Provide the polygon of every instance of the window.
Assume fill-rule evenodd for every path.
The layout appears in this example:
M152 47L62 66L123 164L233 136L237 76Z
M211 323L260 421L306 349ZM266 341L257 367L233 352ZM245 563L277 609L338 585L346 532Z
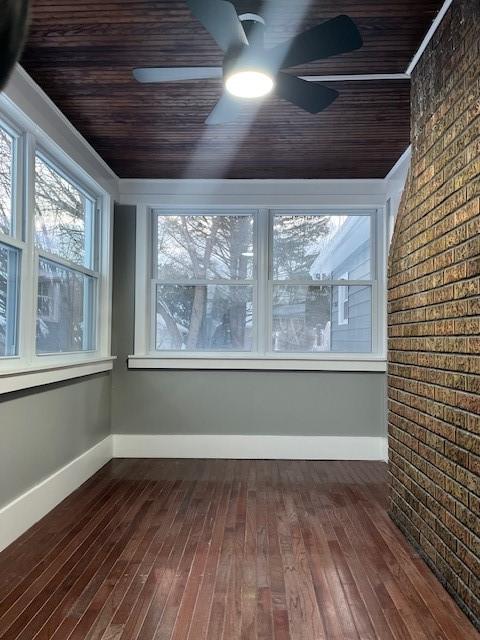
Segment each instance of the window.
M93 248L95 239L95 199L70 179L57 167L37 152L35 159L35 240L38 251L38 281L36 347L37 354L72 353L82 351L91 351L95 349L95 293L99 274L93 269L95 261Z
M202 351L251 351L254 343L253 326L254 295L255 285L254 216L250 214L200 215L170 215L157 212L154 217L156 236L156 279L154 283L155 335L154 340L155 350Z
M65 177L60 170L37 153L35 160L35 235L36 243L40 250L59 257L66 261L87 267L93 267L93 260L95 199Z
M19 251L16 249L0 242L0 357L13 356L17 353L18 296L19 292Z
M15 180L14 173L16 153L16 138L0 121L0 233L7 235L12 234L13 218L14 194L14 186Z
M4 123L0 121L0 358L16 356L18 349L18 315L20 264L20 252L12 236L14 232L15 192L17 183L16 174L17 136L11 128Z
M32 124L16 106L3 102L0 95L0 393L6 392L111 369L110 342L110 196L55 144Z
M372 351L372 331L371 216L363 215L302 214L294 215L289 213L273 215L273 264L272 349L276 352L293 352L306 353L329 352L368 353Z
M94 339L94 302L95 280L91 277L69 268L54 263L48 260L40 259L39 264L38 297L37 306L37 336L36 340L37 354L88 351L94 350L95 346Z
M171 358L175 356L234 357L279 359L283 358L316 359L350 357L380 356L380 339L373 334L380 313L376 283L377 248L374 243L377 211L293 211L171 212L153 208L151 212L153 228L153 261L151 282L149 336L145 341L147 353Z

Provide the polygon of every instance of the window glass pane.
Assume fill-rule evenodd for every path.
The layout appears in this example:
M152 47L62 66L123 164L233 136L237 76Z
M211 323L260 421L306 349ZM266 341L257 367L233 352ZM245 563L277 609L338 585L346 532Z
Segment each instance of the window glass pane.
M184 215L180 216L170 215L157 215L157 279L162 280L189 279L221 279L244 280L253 278L254 265L253 216Z
M156 350L219 351L251 351L252 345L253 286L210 285L206 286L158 285L156 300Z
M17 317L18 301L19 279L19 266L20 252L16 249L10 247L0 243L0 357L17 355Z
M15 146L15 140L7 131L0 126L0 232L7 235L11 234L12 230L13 177Z
M47 252L59 256L68 261L93 268L92 234L95 203L93 199L87 196L77 187L56 171L45 161L37 155L35 162L35 225L36 245Z
M331 352L361 353L372 352L372 286L350 286L340 287L334 286L332 290Z
M56 353L94 350L94 299L95 279L73 270L59 265L47 260L39 259L39 272L37 306L37 331L36 335L37 353Z
M361 216L293 215L275 215L273 229L273 280L299 279L304 280L339 280L346 271L350 280L369 280L371 276L370 241L370 216Z
M272 350L280 352L355 352L371 352L372 319L371 314L371 286L332 287L326 286L275 285L273 297Z

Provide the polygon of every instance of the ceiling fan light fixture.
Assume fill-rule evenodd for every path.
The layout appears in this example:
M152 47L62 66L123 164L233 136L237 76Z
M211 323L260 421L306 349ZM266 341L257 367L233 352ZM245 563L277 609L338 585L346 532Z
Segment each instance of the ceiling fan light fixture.
M243 70L233 72L225 79L225 86L228 92L232 95L239 98L252 99L259 98L268 95L273 89L275 85L273 77L263 71L253 70Z

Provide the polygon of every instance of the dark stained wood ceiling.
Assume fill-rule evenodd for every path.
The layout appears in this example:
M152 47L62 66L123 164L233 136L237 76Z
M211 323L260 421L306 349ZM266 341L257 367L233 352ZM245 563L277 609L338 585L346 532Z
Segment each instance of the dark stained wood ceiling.
M140 85L131 77L132 68L148 66L221 66L222 54L211 37L192 16L183 0L33 0L31 27L22 65L121 178L384 178L409 143L409 82L405 80L331 83L342 95L328 110L313 116L273 96L266 99L258 110L250 106L234 124L208 127L203 123L221 94L222 82L217 80L159 85ZM274 0L262 3L256 0L236 0L237 12L255 11L268 17L267 46L273 46L303 30L344 12L355 20L365 41L362 50L293 69L297 75L318 75L404 73L442 4L441 0Z

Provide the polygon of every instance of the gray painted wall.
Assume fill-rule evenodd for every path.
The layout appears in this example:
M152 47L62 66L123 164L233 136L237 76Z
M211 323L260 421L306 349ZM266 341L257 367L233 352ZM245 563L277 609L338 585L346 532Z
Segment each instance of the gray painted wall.
M133 352L134 324L135 208L127 206L118 206L115 213L114 248L113 349L118 358L113 371L112 409L112 433L169 434L250 434L272 435L279 434L385 436L385 375L381 373L285 372L194 371L128 370L125 358Z
M0 403L0 508L14 499L99 442L110 433L111 374L107 373L64 383L1 396Z

